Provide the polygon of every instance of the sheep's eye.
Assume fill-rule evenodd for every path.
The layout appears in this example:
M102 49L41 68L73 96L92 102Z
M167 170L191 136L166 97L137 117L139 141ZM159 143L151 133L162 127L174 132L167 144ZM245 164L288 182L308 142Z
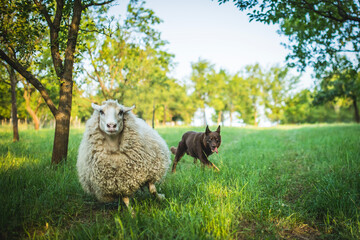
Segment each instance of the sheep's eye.
M119 115L123 115L123 110L120 110L119 113Z
M102 116L104 113L104 112L105 111L101 110L99 111Z

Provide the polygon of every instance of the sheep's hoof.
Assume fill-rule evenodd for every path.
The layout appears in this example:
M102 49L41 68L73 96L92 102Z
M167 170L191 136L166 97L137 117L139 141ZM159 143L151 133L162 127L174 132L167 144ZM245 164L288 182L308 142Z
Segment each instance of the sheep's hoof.
M159 194L159 192L156 196L158 200L162 201L165 200L165 195L163 194Z

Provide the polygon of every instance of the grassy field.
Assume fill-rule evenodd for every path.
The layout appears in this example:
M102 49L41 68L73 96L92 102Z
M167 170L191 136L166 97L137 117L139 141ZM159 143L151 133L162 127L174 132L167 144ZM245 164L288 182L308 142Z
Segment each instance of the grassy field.
M176 174L168 174L164 183L157 187L168 198L161 202L153 198L148 191L139 191L131 201L136 216L132 217L122 204L102 204L83 192L77 179L76 164L77 150L84 130L76 129L71 131L68 162L55 168L50 166L53 135L53 130L47 129L38 131L24 130L20 132L21 141L13 144L10 128L0 128L0 239L187 239L360 239L360 125L311 125L262 129L252 128L222 128L223 143L219 149L219 155L214 154L210 158L222 171L216 172L211 169L202 170L199 163L194 164L191 157L185 157L179 162ZM182 134L189 129L203 130L199 128L159 128L158 130L170 146L177 144Z

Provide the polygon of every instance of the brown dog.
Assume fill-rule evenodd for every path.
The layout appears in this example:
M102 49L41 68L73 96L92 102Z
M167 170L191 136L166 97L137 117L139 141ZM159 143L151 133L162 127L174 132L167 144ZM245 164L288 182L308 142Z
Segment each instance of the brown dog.
M218 171L220 170L212 163L208 160L208 156L209 156L214 152L218 153L218 149L221 143L220 126L218 126L217 130L213 132L209 130L207 125L205 132L195 132L191 131L187 132L182 136L182 140L179 143L177 148L171 146L171 151L175 156L174 162L172 168L172 172L175 173L177 164L184 155L185 153L193 157L194 157L194 163L198 158L204 166L214 167Z

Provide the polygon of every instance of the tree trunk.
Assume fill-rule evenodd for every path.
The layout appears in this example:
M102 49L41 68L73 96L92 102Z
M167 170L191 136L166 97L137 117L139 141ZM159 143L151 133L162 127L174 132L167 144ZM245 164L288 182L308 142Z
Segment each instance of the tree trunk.
M72 85L73 87L72 81L67 80L63 80L63 84L61 85L60 92L60 96L61 96L58 110L55 116L55 133L53 149L51 164L57 164L64 160L67 158L68 146L70 127L70 122L72 102Z
M53 149L51 163L56 165L62 161L67 159L68 145L69 136L70 124L70 116L65 113L60 112L56 115L55 120L55 133Z
M360 119L359 112L357 104L357 99L355 95L353 98L354 113L355 121L358 123L360 123Z
M218 113L217 126L219 126L221 122L222 118L222 111L219 111Z
M27 101L26 104L26 109L29 114L33 120L35 130L39 130L40 122L39 118L38 117L33 109L31 109L30 105Z
M73 77L73 73L74 57L79 29L81 15L83 8L80 0L74 0L73 15L69 29L67 45L65 52L65 58L63 68L63 74L58 72L57 75L63 77L60 77L60 95L59 106L55 116L56 125L55 126L55 134L54 141L52 158L51 163L56 165L62 161L67 159L68 146L70 126L70 122L72 103ZM54 63L55 68L61 69L62 64L58 62L57 57L53 57ZM53 50L52 48L52 53L56 56L59 52ZM58 39L51 39L54 40Z
M224 119L224 113L222 110L221 118L221 122L222 126L225 126Z
M168 106L164 105L164 112L163 123L164 127L166 124L166 113L167 107Z
M152 121L152 127L154 130L155 124L155 101L154 99L153 106Z
M230 126L232 126L233 114L233 106L231 103L230 112Z
M257 112L255 109L254 116L254 126L257 127L258 126L257 119Z
M206 115L205 107L204 105L203 112L203 125L206 126L207 126Z
M40 122L40 121L37 115L36 114L37 110L34 111L31 107L30 102L30 97L31 99L30 92L31 91L28 85L28 83L26 83L24 79L21 79L22 82L24 86L24 92L23 96L25 100L26 110L33 120L35 130L39 130ZM38 108L40 104L40 101L37 102L39 102ZM40 98L38 99L40 100Z
M11 84L11 94L12 112L12 116L13 134L13 142L18 141L19 141L18 123L17 112L16 93L16 86L17 82L15 72L13 68L11 67L8 69L10 70L9 72Z

